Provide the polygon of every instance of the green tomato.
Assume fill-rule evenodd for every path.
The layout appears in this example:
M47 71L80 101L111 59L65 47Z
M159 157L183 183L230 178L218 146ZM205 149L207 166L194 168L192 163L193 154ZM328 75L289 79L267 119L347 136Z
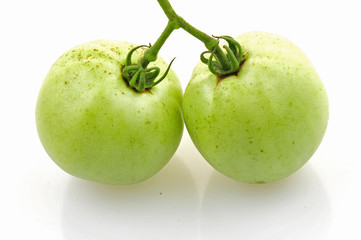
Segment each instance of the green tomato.
M324 135L327 125L329 113L328 106L328 98L324 87L312 64L300 49L287 39L276 35L262 32L250 32L235 38L242 46L244 53L244 61L238 74L229 76L224 79L218 78L210 73L206 65L200 63L196 66L190 81L185 91L183 102L183 108L184 120L188 131L195 145L204 158L216 169L222 173L236 180L248 183L265 183L284 178L293 173L306 163L317 149Z
M172 69L162 82L148 91L137 92L128 86L121 74L121 69L124 65L127 53L136 45L125 42L100 40L80 45L68 51L58 59L51 68L44 81L39 94L36 107L36 121L38 133L41 141L48 154L58 166L70 174L84 179L107 184L130 184L142 181L154 175L168 162L175 152L180 142L183 129L183 122L181 113L182 89L179 81ZM150 66L157 65L163 74L168 66L163 59L159 58ZM133 55L133 60L137 62L145 51L138 50Z

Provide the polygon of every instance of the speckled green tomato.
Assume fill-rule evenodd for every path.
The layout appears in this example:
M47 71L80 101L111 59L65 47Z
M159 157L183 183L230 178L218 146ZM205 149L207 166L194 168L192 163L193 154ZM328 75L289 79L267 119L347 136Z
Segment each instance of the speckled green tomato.
M36 125L41 142L51 159L61 168L70 174L84 179L107 184L130 184L142 181L156 174L171 158L179 145L183 128L183 122L181 112L182 90L179 80L172 70L162 82L148 91L137 92L130 88L123 79L120 69L124 66L127 52L136 45L125 42L100 40L80 45L68 51L58 59L51 68L44 81L39 94L36 107ZM162 59L158 60L148 66L157 65L161 70L162 75L168 66ZM144 54L143 50L137 50L132 57L135 62Z
M320 144L326 129L329 115L327 94L323 85L313 66L303 52L289 40L277 35L261 32L249 32L235 38L241 45L245 55L245 60L238 74L219 79L208 71L207 66L201 63L196 66L190 81L185 91L183 102L183 108L184 120L188 131L195 145L206 160L216 169L222 173L236 180L248 183L265 183L284 178L295 172L309 160Z

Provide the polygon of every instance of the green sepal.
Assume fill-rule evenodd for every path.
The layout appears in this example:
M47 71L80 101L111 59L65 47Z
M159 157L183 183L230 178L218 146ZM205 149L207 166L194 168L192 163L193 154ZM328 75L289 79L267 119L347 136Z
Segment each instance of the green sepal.
M237 72L242 61L242 48L240 44L233 38L229 36L213 36L217 39L223 39L229 44L222 47L226 50L226 53L221 52L227 57L222 59L228 59L229 64L222 64L215 54L216 47L211 51L206 51L201 53L200 58L203 63L208 65L208 67L211 73L218 76L227 75ZM211 54L208 60L204 55L211 52ZM231 67L221 67L227 65Z
M141 66L141 62L139 60L138 64L134 65L131 64L131 57L134 51L142 47L149 47L145 45L141 45L131 49L128 53L126 57L126 64L122 71L123 76L130 86L139 92L146 90L144 89L149 89L160 83L166 77L175 58L171 62L168 66L164 74L157 80L156 79L160 73L160 68L155 66L148 68Z
M131 57L135 50L136 50L142 47L150 47L146 45L139 45L141 46L137 46L131 49L128 53L126 57L126 66L128 66L132 65L131 61Z

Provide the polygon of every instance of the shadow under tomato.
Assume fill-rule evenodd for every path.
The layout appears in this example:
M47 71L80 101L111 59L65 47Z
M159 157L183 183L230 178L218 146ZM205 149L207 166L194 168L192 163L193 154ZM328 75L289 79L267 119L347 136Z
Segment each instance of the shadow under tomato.
M201 203L201 210L200 229L201 239L211 240L224 238L229 240L234 239L260 240L307 239L320 239L327 224L331 209L329 198L321 180L318 177L311 166L307 165L291 176L285 179L272 183L255 185L240 183L226 177L217 172L212 174Z
M157 174L151 178L141 183L125 186L113 186L94 183L74 178L69 182L63 208L63 216L62 221L64 238L68 240L117 239L146 239L148 240L155 239L159 240L166 239L173 235L172 239L193 239L198 233L199 207L199 197L195 187L194 181L189 171L181 159L176 156Z

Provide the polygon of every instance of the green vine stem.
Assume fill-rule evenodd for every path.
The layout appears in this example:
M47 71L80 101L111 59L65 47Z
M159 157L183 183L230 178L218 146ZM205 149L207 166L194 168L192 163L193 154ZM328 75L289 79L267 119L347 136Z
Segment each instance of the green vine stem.
M146 68L150 62L156 61L158 53L160 49L163 45L167 39L176 28L176 27L174 23L175 22L169 21L166 27L159 38L157 40L154 44L154 45L149 48L145 53L143 58L141 61L141 66L144 68Z
M138 91L142 91L153 86L154 86L164 79L169 70L171 63L168 67L164 75L159 80L155 80L161 70L157 67L154 67L147 69L148 64L156 60L159 51L167 39L175 29L183 28L183 29L194 37L203 42L208 51L202 53L201 58L202 62L208 65L210 71L214 74L219 76L231 74L237 72L242 61L242 48L232 37L228 36L212 37L194 27L177 14L172 7L168 0L157 0L166 15L168 19L168 24L153 46L151 46L145 51L144 56L138 64L134 66L129 59L131 59L131 54L141 46L139 46L133 49L128 53L126 65L123 70L123 75L129 83L129 85ZM222 50L219 45L219 39L225 40L229 45L224 47L226 51ZM208 59L203 55L210 54Z

